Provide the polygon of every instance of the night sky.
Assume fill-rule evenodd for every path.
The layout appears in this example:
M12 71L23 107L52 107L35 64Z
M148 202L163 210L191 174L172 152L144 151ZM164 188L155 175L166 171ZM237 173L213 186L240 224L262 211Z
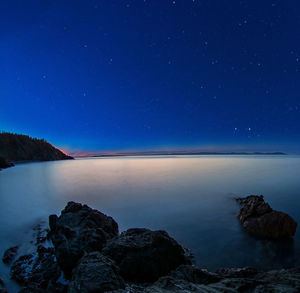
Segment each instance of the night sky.
M300 2L296 0L269 1L265 0L231 1L215 0L144 0L68 1L61 0L17 1L0 1L0 34L1 38L0 55L0 129L43 138L69 152L109 152L159 150L240 151L283 151L293 153L300 153Z

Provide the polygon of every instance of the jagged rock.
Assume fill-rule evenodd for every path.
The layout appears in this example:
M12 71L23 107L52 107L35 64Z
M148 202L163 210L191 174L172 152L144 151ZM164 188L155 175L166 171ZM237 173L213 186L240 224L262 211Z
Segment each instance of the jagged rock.
M207 284L203 284L192 281L190 277L186 278L182 278L175 275L170 274L167 276L160 278L158 281L142 290L135 292L160 293L169 293L173 292L180 293L192 292L201 293L232 293L236 292L253 293L300 293L300 269L281 270L266 272L268 273L259 273L253 269L245 268L241 269L224 269L220 270L219 281Z
M26 284L29 277L29 272L33 270L32 269L34 261L34 255L32 254L26 254L28 255L23 255L18 258L12 265L11 270L11 278L16 281L20 284Z
M33 229L35 240L36 238L35 245L37 246L41 245L46 242L47 238L49 234L49 229L46 227L48 226L46 222L47 221L41 221L41 222L34 226Z
M2 259L3 263L8 264L10 264L15 257L18 251L19 246L15 246L13 247L12 247L6 250L4 254Z
M130 229L124 232L119 236L109 241L103 250L103 254L107 255L113 259L120 268L120 274L124 279L135 282L152 282L156 280L160 277L167 274L172 270L182 264L188 264L191 262L184 256L184 250L181 245L180 245L164 231L153 231L146 229L137 229Z
M37 253L32 254L24 255L20 257L12 264L11 271L11 278L16 281L20 284L28 288L23 289L39 292L38 290L45 290L48 292L63 292L63 289L61 285L56 282L61 275L61 271L56 261L53 248L46 248L39 245ZM59 287L62 291L58 291Z
M99 252L92 252L82 257L77 267L73 271L71 284L70 282L68 293L87 293L100 292L98 293L109 291L125 288L125 284L123 280L118 273L118 269L115 265L112 260L104 256Z
M101 251L101 250L108 240L118 235L118 225L112 217L107 216L100 212L91 208L86 205L82 205L74 202L69 202L65 208L61 213L60 217L53 215L49 216L50 236L55 248L55 253L59 264L67 277L70 278L71 272L85 252Z
M197 284L208 284L217 282L221 280L223 278L218 275L219 274L208 272L207 270L201 269L195 266L191 265L180 265L177 269L170 272L169 275L170 276L176 279L181 280L185 280L185 281Z
M246 231L252 234L263 238L274 239L278 239L286 237L292 236L296 233L297 224L290 216L282 212L272 210L270 206L264 200L263 196L250 195L245 198L240 198L236 200L242 205L242 207L237 215Z

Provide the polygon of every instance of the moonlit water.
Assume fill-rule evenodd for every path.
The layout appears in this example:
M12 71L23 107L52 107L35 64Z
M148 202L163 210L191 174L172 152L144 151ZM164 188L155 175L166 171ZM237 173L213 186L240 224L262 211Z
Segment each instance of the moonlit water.
M47 220L50 213L59 213L70 200L87 204L111 216L118 222L121 231L131 227L146 227L152 229L163 229L182 244L193 251L199 267L214 270L221 267L240 267L249 266L265 269L288 267L300 265L300 234L299 230L293 240L280 243L257 240L247 235L242 229L236 217L239 207L234 200L234 197L252 194L263 194L272 208L286 212L300 224L300 156L152 156L150 157L124 157L79 159L72 161L62 161L19 164L15 167L0 172L0 250L1 254L9 247L22 242L34 224L41 220ZM2 275L8 275L2 268Z

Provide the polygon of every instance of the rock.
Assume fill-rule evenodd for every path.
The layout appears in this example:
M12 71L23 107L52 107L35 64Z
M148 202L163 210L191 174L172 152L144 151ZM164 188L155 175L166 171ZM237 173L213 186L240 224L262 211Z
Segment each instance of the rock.
M56 289L61 287L61 285L57 283L57 281L61 275L61 271L56 261L53 248L46 248L40 245L36 254L32 254L24 255L20 257L12 264L11 271L11 278L19 283L19 284L27 287L26 290L39 290L45 290L48 292L63 292ZM48 288L56 288L52 290Z
M41 245L46 242L47 238L49 234L49 229L45 227L48 226L46 222L45 221L41 221L41 222L34 226L33 229L34 235L33 235L35 239L36 239L35 244L37 247Z
M258 217L267 213L272 212L272 210L268 203L265 202L263 197L262 195L258 196L253 195L249 196L245 197L247 198L241 198L237 199L237 200L242 207L238 215L239 218L242 223L250 217Z
M246 231L256 236L269 239L278 239L287 237L294 236L297 227L297 223L288 215L282 212L272 210L268 203L265 202L263 196L250 195L245 198L240 198L236 200L243 206L238 214L238 217Z
M11 264L12 261L15 257L18 251L19 246L16 246L12 247L6 250L4 254L2 259L3 263L7 264Z
M20 284L26 284L29 277L29 272L33 270L32 269L34 261L34 255L32 254L26 254L28 255L23 255L18 258L12 265L11 270L11 278L16 281Z
M129 281L136 282L151 282L155 281L160 277L167 274L172 270L183 264L190 264L190 260L187 259L184 254L184 250L181 245L180 245L164 231L153 231L146 229L130 229L124 232L119 236L109 241L102 252L106 255L113 259L120 268L120 273L123 278Z
M169 275L161 278L159 280L149 287L145 288L144 292L151 293L169 293L173 292L180 293L194 292L199 293L230 293L239 292L252 293L256 292L255 287L262 284L261 282L251 279L239 279L235 278L229 279L222 279L216 282L211 283L207 284L203 284L190 282L184 279L178 279Z
M208 284L217 282L221 280L223 278L218 275L219 274L209 272L206 270L195 267L197 266L189 265L180 265L177 269L170 272L168 276L170 276L178 280L182 280L193 283L198 284Z
M244 267L246 268L226 268L218 269L216 272L217 275L223 278L247 278L252 277L258 274L259 272L254 268Z
M177 274L170 273L168 276L162 277L155 283L137 292L158 293L169 293L173 292L180 293L193 292L204 293L227 293L231 292L258 293L300 293L300 269L280 270L262 273L250 268L243 268L239 269L223 269L219 270L217 276L220 279L213 282L205 283L198 282L192 279L188 273L187 277L183 277Z
M123 280L118 273L118 269L115 265L112 260L104 256L99 252L91 252L82 257L77 267L73 270L72 279L71 284L70 282L68 293L87 293L100 292L98 293L109 291L125 288L125 284Z
M55 248L55 253L59 264L67 277L70 278L72 270L76 265L85 252L101 251L101 250L108 240L118 235L118 225L114 220L114 219L96 210L92 209L86 205L82 205L74 202L69 202L65 208L61 213L60 217L53 215L49 216L50 236Z

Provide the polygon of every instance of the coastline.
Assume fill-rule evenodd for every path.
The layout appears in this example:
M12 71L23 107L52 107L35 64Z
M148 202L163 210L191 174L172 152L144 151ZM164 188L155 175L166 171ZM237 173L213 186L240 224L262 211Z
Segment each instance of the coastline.
M272 153L266 152L267 153L261 152L255 152L251 153L245 152L238 153L240 152L227 152L223 153L217 152L216 153L212 152L205 152L187 153L175 152L173 153L139 153L133 154L127 153L121 154L123 153L117 154L112 154L90 155L81 155L83 156L77 155L73 155L75 159L78 158L82 158L113 157L135 157L156 156L214 156L212 155L220 156L224 155L225 156L239 156L243 155L248 156L265 156L263 155L270 156L285 156L289 155L289 154L282 152L270 152Z

